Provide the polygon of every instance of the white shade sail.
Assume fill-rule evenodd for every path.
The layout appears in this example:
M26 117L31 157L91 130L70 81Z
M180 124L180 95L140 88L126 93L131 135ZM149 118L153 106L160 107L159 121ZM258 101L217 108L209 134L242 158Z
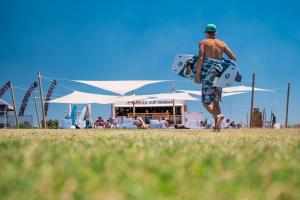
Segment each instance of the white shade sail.
M201 91L193 90L177 90L184 93L191 94L199 96L202 96L202 92Z
M0 100L0 105L4 105L9 106L11 105L5 101L1 99Z
M95 81L77 80L73 80L76 82L82 83L106 90L120 95L124 95L129 92L140 88L146 85L150 84L164 82L168 80L136 80L116 81Z
M191 94L199 96L202 96L202 92L200 91L186 90L178 90L180 91ZM223 97L225 97L234 95L246 93L247 92L232 92L224 93L223 91L222 96Z
M174 100L178 100L195 101L199 101L199 99L193 97L186 93L183 92L179 93L166 93L156 94L150 95L158 99Z
M167 93L157 94L141 95L119 96L104 95L88 93L81 92L77 91L73 91L73 92L67 95L49 101L49 103L58 103L79 104L89 104L93 103L102 104L110 104L118 102L134 101L147 100L156 99L189 100L197 101L198 99L193 97L186 93Z
M105 95L96 94L81 92L77 91L73 91L73 92L67 95L54 99L49 101L49 103L60 103L79 104L89 104L94 103L105 104L109 102L114 98L117 96Z
M223 88L223 92L245 92L252 91L252 87L246 86L245 86L241 85L243 86L239 86L231 87ZM274 92L273 90L265 89L258 88L254 88L254 91L261 91L270 92Z
M230 92L228 93L222 93L222 97L233 96L234 95L243 94L247 92Z
M0 105L5 105L3 106L7 107L8 110L13 111L14 109L14 107L5 101L1 99L0 100Z
M252 87L244 86L237 86L233 87L227 87L222 90L223 91L222 96L230 96L234 95L241 94L251 91L252 91ZM179 91L190 94L201 96L202 94L202 92L201 91L193 90L177 90ZM254 88L254 91L260 91L269 92L273 92L273 91L268 89Z

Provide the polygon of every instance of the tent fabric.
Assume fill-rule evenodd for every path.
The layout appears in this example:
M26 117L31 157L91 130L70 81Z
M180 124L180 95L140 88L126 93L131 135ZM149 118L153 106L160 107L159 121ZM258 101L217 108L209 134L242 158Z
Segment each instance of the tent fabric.
M13 111L14 109L14 107L5 101L1 99L0 100L0 106L5 106L8 111Z
M189 94L183 92L179 93L165 93L150 95L158 99L173 100L183 100L194 101L198 101L200 100L196 98L189 95Z
M5 101L1 99L0 100L0 105L10 106L10 104Z
M90 104L94 103L101 104L110 104L121 101L135 101L147 99L151 98L151 96L149 95L139 95L123 96L119 96L105 95L88 93L76 91L73 91L73 92L67 95L48 101L50 103L60 103L79 104Z
M202 92L200 91L186 90L178 90L185 93L196 95L199 96L202 96ZM234 95L246 93L247 92L232 92L224 93L223 91L222 96L223 97L232 96Z
M252 91L252 87L241 85L243 86L238 86L223 88L223 92L245 92ZM254 88L254 91L261 91L270 92L274 92L273 90L258 88Z
M102 104L110 104L120 102L130 101L134 101L147 100L154 99L185 100L190 100L197 101L198 99L193 97L186 93L163 93L159 94L141 95L119 96L104 95L88 93L81 92L77 91L73 91L72 93L56 99L50 100L49 103L58 103L79 104L89 104L93 103Z
M229 92L227 93L222 93L222 97L233 96L234 95L243 94L247 92Z
M138 80L132 81L134 80L118 81L93 81L79 80L75 80L73 81L77 82L93 86L108 91L121 95L124 95L129 92L140 88L146 85L151 84L163 82L168 81L166 80Z
M110 100L117 96L105 95L96 94L81 92L77 91L73 91L73 92L69 94L49 101L47 102L52 103L60 103L79 104L89 104L93 103L106 104Z
M223 88L223 91L222 96L231 96L233 95L242 94L247 92L252 91L252 87L244 86L237 86L233 87L229 87ZM190 94L201 96L202 94L202 92L201 91L193 90L178 90L178 91ZM268 89L254 88L254 91L260 91L269 92L273 92L273 91Z

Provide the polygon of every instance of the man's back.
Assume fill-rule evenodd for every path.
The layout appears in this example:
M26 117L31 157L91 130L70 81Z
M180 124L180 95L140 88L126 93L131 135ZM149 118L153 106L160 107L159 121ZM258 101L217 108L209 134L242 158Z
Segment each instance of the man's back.
M204 57L209 58L218 59L216 60L221 60L223 53L223 52L232 59L235 60L235 57L231 51L227 46L226 43L218 39L212 38L206 38L205 40L201 41L200 46L203 46L204 48Z

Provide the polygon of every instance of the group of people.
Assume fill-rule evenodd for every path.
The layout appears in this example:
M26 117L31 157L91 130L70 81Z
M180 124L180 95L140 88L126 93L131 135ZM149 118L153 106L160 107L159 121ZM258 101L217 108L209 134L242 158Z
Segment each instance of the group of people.
M97 120L96 120L94 124L94 128L119 128L119 123L115 120L113 118L109 118L109 119L105 121L100 115Z
M95 122L93 127L96 128L125 128L122 126L122 122L126 119L130 119L127 117L123 117L119 119L116 119L110 118L107 120L103 119L100 115L97 120ZM147 116L146 114L145 119L143 119L140 117L134 116L131 120L130 122L133 123L130 125L132 125L139 129L147 129L149 126L151 120L152 120L151 116ZM170 122L163 117L162 117L158 120L161 127L162 128L169 128L170 126Z
M116 119L110 118L107 120L103 119L100 115L97 120L95 122L93 127L96 128L124 128L122 125L122 121L124 121L124 119L130 119L124 117L120 119ZM134 116L131 121L132 124L135 128L140 129L146 129L150 127L150 123L151 117L149 120L146 115L145 120L140 117ZM232 128L241 128L243 124L239 123L236 123L228 118L223 122L222 121L221 127L225 129ZM158 120L155 121L157 121L159 126L156 126L156 128L171 128L173 124L164 117L162 117ZM214 129L215 126L214 121L203 120L205 121L200 121L200 128L209 129Z

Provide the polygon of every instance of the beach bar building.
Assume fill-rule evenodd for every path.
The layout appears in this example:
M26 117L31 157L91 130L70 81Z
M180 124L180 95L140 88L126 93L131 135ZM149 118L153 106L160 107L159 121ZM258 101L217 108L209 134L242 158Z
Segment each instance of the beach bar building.
M141 117L142 119L146 119L150 115L152 120L153 119L157 120L163 118L163 117L173 123L173 100L163 99L155 99L151 100L147 100L135 101L136 102L129 101L117 102L113 104L112 105L111 116L114 118L129 117L129 118L133 117L134 113L133 109L135 109L135 114L137 117ZM183 124L184 122L185 117L184 115L186 111L187 113L187 105L184 100L175 100L175 113L176 123L179 124Z

